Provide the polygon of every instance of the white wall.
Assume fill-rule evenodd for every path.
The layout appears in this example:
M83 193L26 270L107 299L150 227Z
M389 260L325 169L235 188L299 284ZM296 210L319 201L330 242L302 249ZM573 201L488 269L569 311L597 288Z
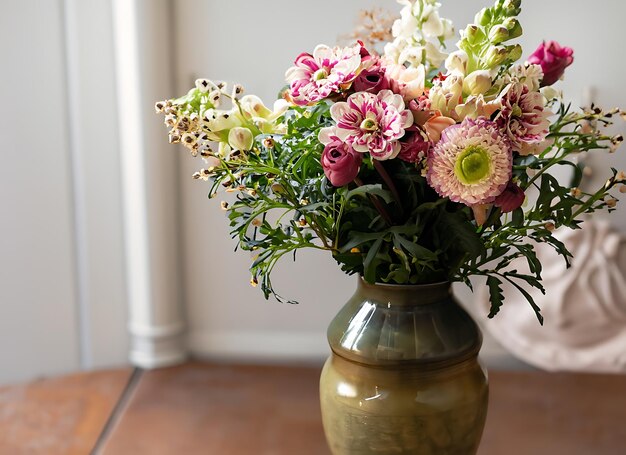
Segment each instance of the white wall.
M250 288L248 271L249 259L245 253L233 253L234 242L229 240L227 219L219 209L219 199L208 201L206 184L191 180L190 175L202 165L199 161L182 156L181 168L184 286L190 330L190 345L193 352L200 355L251 357L255 356L317 359L326 356L325 329L329 321L355 288L354 279L342 275L331 258L320 253L302 254L294 265L288 259L275 275L276 288L286 296L300 299L301 305L293 306L264 301L259 290ZM313 2L278 0L252 2L244 0L215 1L183 0L175 3L177 95L185 92L197 77L241 82L249 93L255 93L270 103L284 83L284 71L301 51L310 51L318 43L334 44L339 36L351 30L359 9L375 5L400 8L394 1L350 1L320 0ZM626 106L626 95L620 86L625 69L621 19L626 13L626 4L618 0L602 2L602 9L581 0L526 0L521 18L525 31L522 43L528 56L543 39L555 39L576 49L576 62L561 85L576 102L587 84L594 83L598 103ZM470 21L476 11L492 2L484 0L443 0L443 15L452 19L458 27ZM499 365L519 366L488 340L484 352ZM618 166L626 167L626 161L622 155L614 158ZM625 213L623 209L614 219L622 227ZM461 289L462 298L471 304L472 295Z
M0 129L2 138L0 176L0 206L4 208L0 228L0 383L29 379L37 376L126 363L128 340L125 324L126 308L121 230L121 209L110 3L105 0L28 1L4 2L0 22L0 56L2 63L0 94L3 104L0 114Z
M130 344L127 329L127 287L137 292L137 283L126 279L125 251L133 251L135 244L124 247L122 192L118 111L125 112L131 99L118 100L111 0L4 1L0 20L1 96L0 205L5 209L0 224L0 383L82 369L126 363ZM140 92L132 96L140 117L143 169L148 176L145 208L151 229L148 236L150 289L159 305L145 308L133 334L150 351L176 332L162 329L184 300L191 348L194 354L236 358L320 359L328 353L324 332L329 321L354 289L354 279L341 275L331 258L319 252L301 254L297 263L283 262L274 280L279 291L302 302L298 307L264 301L258 289L250 288L246 253L233 253L234 242L229 239L227 221L217 201L206 201L207 186L189 177L202 163L180 154L180 197L175 188L177 165L171 158L181 151L165 145L165 130L150 108L154 100L184 92L198 76L237 81L270 103L283 83L283 73L300 51L312 49L318 42L331 43L351 29L359 8L376 4L397 8L395 2L384 0L255 1L134 0L140 19L138 28ZM575 101L591 80L596 87L596 99L601 104L626 106L621 84L624 67L620 19L626 12L626 6L617 0L602 2L602 11L581 0L526 1L522 19L527 31L522 41L529 54L542 38L555 38L576 49L576 62L562 85ZM459 24L465 23L487 0L444 0L443 13ZM175 35L172 41L158 31L167 29L164 14L174 12ZM177 91L170 90L170 49L174 50ZM486 343L492 358L510 362L494 344ZM626 167L623 153L612 157L615 167ZM612 219L624 230L624 210ZM177 273L183 275L182 298L178 296ZM182 247L180 266L176 254L179 239ZM181 232L178 240L175 226L178 219Z

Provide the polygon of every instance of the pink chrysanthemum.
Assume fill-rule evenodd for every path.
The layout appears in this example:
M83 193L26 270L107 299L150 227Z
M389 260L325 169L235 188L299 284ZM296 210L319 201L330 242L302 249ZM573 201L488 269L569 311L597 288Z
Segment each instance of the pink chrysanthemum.
M335 127L323 128L320 132L320 142L327 144L329 136L334 135L344 142L349 143L356 152L368 153L377 160L385 160L395 158L401 150L401 145L398 140L404 136L406 130L413 122L413 115L405 106L402 97L388 90L383 90L376 94L361 92L352 94L346 102L338 102L331 107L331 116L336 123Z
M553 112L545 108L543 95L535 91L530 91L526 85L519 83L513 83L506 87L498 99L502 106L500 112L495 120L498 125L508 136L511 142L513 150L523 155L531 154L543 149L536 146L544 141L549 131L550 122L548 118Z
M294 103L301 106L317 102L327 97L334 92L338 92L344 85L349 84L356 78L361 68L363 48L359 42L350 47L342 48L337 47L331 48L325 45L318 45L312 55L308 53L302 53L295 59L295 66L288 69L285 75L287 81L290 85L289 94Z
M443 131L441 138L429 155L428 160L427 182L442 196L469 206L491 203L503 192L511 178L512 170L512 154L509 140L501 134L495 123L482 117L475 120L467 118L460 124L450 126Z

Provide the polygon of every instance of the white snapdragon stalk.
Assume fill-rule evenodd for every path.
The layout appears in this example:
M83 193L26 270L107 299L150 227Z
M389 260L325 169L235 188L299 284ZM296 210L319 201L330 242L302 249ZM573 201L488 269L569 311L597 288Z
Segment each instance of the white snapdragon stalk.
M442 45L445 40L453 36L453 29L451 21L440 17L438 10L441 4L433 0L398 0L404 7L401 11L401 17L393 23L392 33L395 39L385 46L385 56L395 63L416 67L420 65L425 65L428 71L438 68L447 57Z

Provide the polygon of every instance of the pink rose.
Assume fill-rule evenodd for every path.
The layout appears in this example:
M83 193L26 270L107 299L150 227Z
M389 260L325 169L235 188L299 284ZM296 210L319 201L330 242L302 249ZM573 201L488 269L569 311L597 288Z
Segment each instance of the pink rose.
M525 199L525 195L523 190L516 184L511 181L507 185L505 189L494 201L494 206L501 208L502 213L506 213L514 211L522 205Z
M384 89L389 89L389 83L385 76L385 69L377 62L369 68L361 71L354 81L353 83L353 87L356 92L366 91L375 94Z
M362 154L357 152L348 144L343 142L334 136L331 142L326 144L321 157L321 163L325 174L333 186L340 187L346 185L356 178L358 174L362 160Z
M573 60L573 49L568 47L561 47L555 40L542 43L532 55L528 59L528 63L535 64L541 65L544 75L541 86L549 86L553 84L563 75L565 68L572 64Z
M426 155L432 144L427 139L425 134L417 126L413 126L406 130L405 129L405 134L400 141L401 149L398 157L404 161L414 163L418 161Z

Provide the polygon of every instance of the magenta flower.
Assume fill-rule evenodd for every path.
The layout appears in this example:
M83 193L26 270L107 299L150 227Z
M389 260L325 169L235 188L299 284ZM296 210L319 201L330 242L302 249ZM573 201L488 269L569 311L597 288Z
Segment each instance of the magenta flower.
M563 75L565 70L574 60L572 48L561 46L555 41L550 41L542 43L528 59L529 63L541 65L544 75L540 86L549 86L555 83Z
M502 134L495 123L483 117L474 120L468 117L460 124L453 125L443 130L441 138L429 154L427 162L427 182L441 197L447 197L452 201L474 206L491 203L504 191L512 175L512 154L509 140Z
M377 58L373 65L359 73L353 83L352 88L357 92L362 92L377 93L382 90L389 89L389 82L385 76L385 69Z
M349 96L346 102L338 102L331 107L330 113L337 126L321 129L319 138L322 143L330 143L329 137L336 136L343 142L349 143L356 152L368 153L377 160L385 160L395 158L401 150L399 139L403 137L406 129L413 123L412 113L405 106L402 97L393 93L389 90L383 90L376 94L361 92L355 93Z
M525 199L525 193L519 186L511 181L507 185L504 191L500 195L495 198L494 203L495 206L501 209L502 213L506 213L514 211L522 205Z
M323 45L318 45L312 55L308 53L302 53L295 59L295 66L288 69L285 76L287 81L290 85L289 94L294 103L298 105L306 105L315 103L327 97L334 92L338 92L355 79L361 69L362 55L362 45L357 43L351 47L341 48L337 47L333 48Z
M325 174L333 186L339 187L346 185L356 178L358 174L362 160L362 154L354 151L350 145L341 141L336 136L332 136L322 152L321 163Z
M398 158L406 162L415 163L424 158L427 154L432 145L432 144L428 139L426 134L415 125L405 130L405 136L400 140L401 148Z
M548 118L553 113L544 107L544 97L538 92L531 92L526 85L519 83L512 83L503 90L498 99L501 105L501 109L495 120L499 127L506 133L510 140L514 151L524 155L530 155L540 149L536 146L544 141L549 131L550 122Z

